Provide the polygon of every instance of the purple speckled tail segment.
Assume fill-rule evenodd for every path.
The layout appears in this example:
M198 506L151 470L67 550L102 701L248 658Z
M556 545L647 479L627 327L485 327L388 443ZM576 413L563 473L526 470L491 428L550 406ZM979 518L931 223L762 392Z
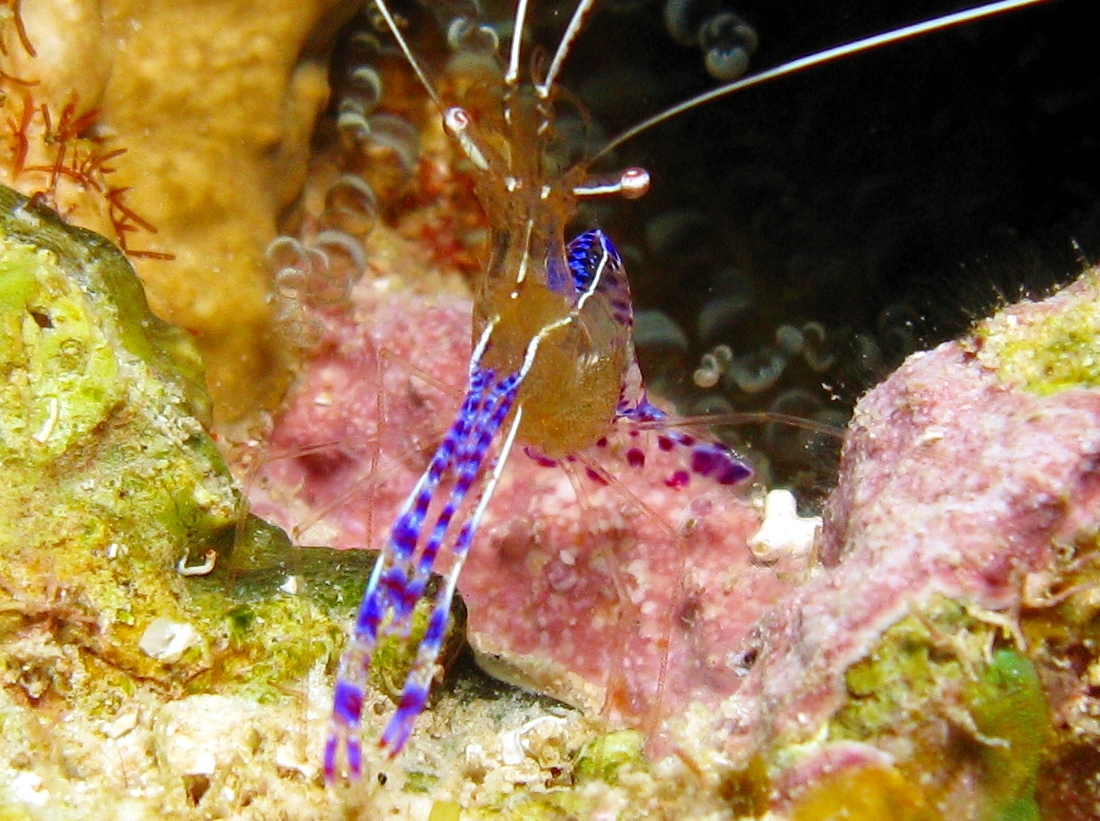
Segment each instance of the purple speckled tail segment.
M441 548L453 530L456 515L482 472L493 442L512 407L521 382L520 374L511 374L496 382L492 370L476 368L471 370L469 390L454 421L400 513L371 574L356 619L353 636L340 661L334 693L333 711L324 751L324 773L329 782L335 779L339 747L345 744L349 776L359 778L362 769L361 718L371 658L380 637L392 635L408 636L416 603L423 594ZM477 518L470 518L459 529L451 547L454 558L452 569L437 595L413 665L407 676L397 709L382 735L380 743L393 757L401 750L419 713L424 708L445 634L457 578L477 527ZM451 488L427 530L431 506L443 489L445 479Z
M656 448L663 452L682 455L683 464L663 477L663 484L673 490L679 491L689 486L693 476L704 478L724 486L734 486L752 477L753 472L750 466L729 447L718 441L703 439L673 427L673 419L646 399L644 393L637 406L621 402L615 417L613 433L625 434L626 440L622 449L612 448L612 435L601 438L594 444L602 450L616 452L630 469L641 470L646 468L651 441L655 440ZM542 467L553 467L559 464L559 460L547 457L535 448L524 448L526 455ZM588 465L584 474L597 484L606 485L609 481ZM641 434L656 431L654 439L642 441ZM574 461L573 457L566 457L566 461Z
M675 491L689 486L692 476L704 477L720 485L729 486L739 484L752 476L752 469L729 447L717 441L701 439L674 427L670 418L643 395L638 403L632 407L620 405L615 422L626 426L630 435L635 436L642 430L656 430L656 444L659 450L666 452L683 451L686 464L664 478L664 483ZM628 466L640 469L645 466L645 451L633 444L626 450L625 457Z
M665 452L683 452L684 465L663 478L664 484L675 491L688 487L693 476L705 477L722 485L735 485L751 477L752 469L729 448L720 442L699 438L676 428L665 413L648 401L633 349L628 354L631 361L623 378L623 385L612 431L624 431L635 441L628 443L622 455L628 467L638 470L645 468L648 448L643 446L640 435L643 431L656 431L656 447ZM633 315L629 283L620 258L609 238L602 231L592 230L578 236L567 246L567 259L577 293L587 293L595 283L595 294L604 301L616 322L629 331L633 330ZM557 463L529 448L525 452L539 463L550 466ZM590 467L585 470L587 477L600 484L606 484L606 480ZM605 436L596 445L607 448L610 440Z

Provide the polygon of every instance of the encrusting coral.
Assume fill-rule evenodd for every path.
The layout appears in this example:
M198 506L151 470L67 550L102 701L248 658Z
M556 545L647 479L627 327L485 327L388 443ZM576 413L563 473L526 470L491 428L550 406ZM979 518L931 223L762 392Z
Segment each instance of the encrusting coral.
M148 3L135 0L54 0L14 4L11 20L0 29L4 51L0 68L0 105L11 131L0 143L0 181L27 194L39 193L73 222L109 236L128 248L157 315L193 333L205 360L217 418L227 422L278 398L289 377L288 345L275 333L264 248L277 235L276 219L301 190L315 120L327 101L327 53L336 30L355 8L348 0L272 3L244 0L222 3Z

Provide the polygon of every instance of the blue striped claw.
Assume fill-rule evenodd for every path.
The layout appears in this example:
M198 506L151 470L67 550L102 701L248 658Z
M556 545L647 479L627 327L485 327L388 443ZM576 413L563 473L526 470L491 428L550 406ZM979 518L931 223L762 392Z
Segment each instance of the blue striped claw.
M457 579L486 504L500 472L496 466L486 471L489 456L513 405L523 377L513 373L497 381L494 371L475 367L471 371L469 389L456 418L400 512L369 579L355 620L352 637L339 663L328 736L324 748L324 774L330 783L338 776L340 750L345 749L348 776L356 780L362 773L361 723L371 660L380 641L392 637L408 638L416 605L424 594L440 551L448 548L453 556L452 568L435 596L431 614L396 710L379 742L392 758L401 751L427 701L446 634ZM514 423L497 462L503 462L518 423ZM471 513L465 503L475 489L480 495Z

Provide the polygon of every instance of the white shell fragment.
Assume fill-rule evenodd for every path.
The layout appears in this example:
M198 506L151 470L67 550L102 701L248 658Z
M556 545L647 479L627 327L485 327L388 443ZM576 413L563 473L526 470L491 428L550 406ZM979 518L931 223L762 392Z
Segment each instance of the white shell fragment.
M760 528L748 541L748 547L758 561L767 564L785 557L799 557L808 554L812 549L816 535L821 526L821 517L798 517L795 496L788 489L774 489L767 493L764 503L764 518Z
M179 660L185 651L197 641L198 637L197 631L189 624L175 622L163 617L152 620L139 640L138 645L141 651L152 658L167 663L173 663Z
M207 575L212 572L216 564L218 553L214 550L206 550L204 557L204 563L197 565L187 565L188 556L184 555L179 561L177 565L177 571L184 576L202 576Z
M527 758L538 758L526 737L526 736L541 725L547 725L548 736L562 735L568 723L565 719L557 716L544 715L535 718L514 729L506 731L500 734L501 749L501 757L504 764L511 766L519 765Z

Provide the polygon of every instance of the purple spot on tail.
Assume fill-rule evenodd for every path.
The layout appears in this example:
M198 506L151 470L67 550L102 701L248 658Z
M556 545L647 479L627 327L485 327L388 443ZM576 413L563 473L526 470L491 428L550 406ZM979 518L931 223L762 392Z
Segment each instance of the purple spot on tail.
M708 446L701 446L693 451L691 457L691 470L699 475L706 476L716 469L720 463L720 456L715 450Z
M658 447L662 451L667 452L672 450L674 446L674 441L669 437L661 433L657 438Z
M669 487L675 490L679 490L687 486L690 481L690 474L684 470L677 470L665 480L665 484Z
M538 465L545 468L558 467L559 461L547 456L531 446L524 447L524 453Z
M753 472L746 464L731 456L727 464L724 468L722 472L717 478L718 483L722 485L731 485L736 484L751 477Z
M587 476L592 480L602 486L606 486L608 483L606 479L598 472L591 467L586 467L585 471Z
M399 614L410 613L415 606L418 595L408 584L408 580L404 571L400 568L391 568L380 578L380 588L391 609Z
M603 448L607 447L608 443L607 437L602 437L595 442L596 446Z
M718 483L722 485L730 485L735 484L751 476L752 472L750 468L730 451L720 444L703 444L693 450L691 460L691 467L694 472L704 476L710 476Z
M646 460L644 452L638 448L630 448L626 454L626 459L629 466L636 468L643 468Z

